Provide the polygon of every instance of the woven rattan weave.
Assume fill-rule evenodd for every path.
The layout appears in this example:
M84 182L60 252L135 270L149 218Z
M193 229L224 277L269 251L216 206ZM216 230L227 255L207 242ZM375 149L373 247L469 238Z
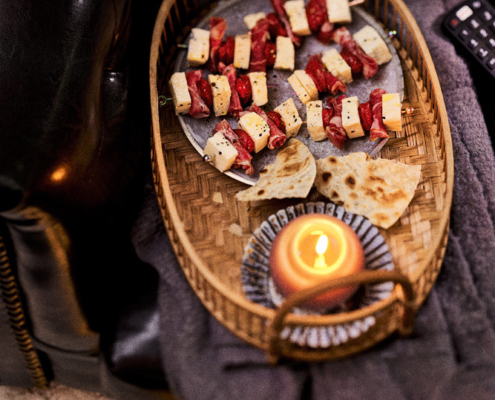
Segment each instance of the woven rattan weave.
M393 256L396 269L407 277L412 286L414 301L404 301L402 286L397 286L392 296L368 307L346 313L321 316L303 316L290 313L283 320L285 327L330 326L347 323L372 315L376 320L375 325L364 334L343 344L325 349L313 349L278 340L274 351L270 334L276 311L248 301L243 294L240 278L241 259L247 240L264 219L282 207L299 203L301 199L284 201L266 201L247 204L236 201L233 195L247 186L222 174L203 160L184 135L171 107L160 107L158 96L167 93L167 85L177 48L197 21L199 5L193 0L164 0L156 20L150 58L150 84L152 119L151 158L156 190L164 222L180 264L194 291L215 318L240 338L265 351L290 358L315 361L340 358L369 348L404 327L404 309L417 311L427 296L440 270L447 242L454 170L450 131L441 90L428 49L414 18L401 0L366 1L362 6L379 21L385 30L394 32L393 42L401 59L405 83L403 108L414 107L416 113L403 117L404 129L389 140L378 156L408 164L422 164L422 178L411 203L399 222L382 232ZM312 194L308 200L317 199Z

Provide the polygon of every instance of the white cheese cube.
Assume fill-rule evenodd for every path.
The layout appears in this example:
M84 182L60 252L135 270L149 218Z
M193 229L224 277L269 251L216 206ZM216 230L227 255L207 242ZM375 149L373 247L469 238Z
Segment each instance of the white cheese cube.
M222 132L218 132L208 139L206 146L204 150L205 155L210 156L211 162L221 173L231 168L238 154L237 150L235 148L224 136Z
M352 82L352 72L351 68L335 48L333 48L327 51L326 51L322 58L323 63L330 72L344 83L347 84Z
M189 92L185 72L175 72L172 76L169 82L169 86L173 99L175 110L175 115L186 114L189 112L191 105L191 98Z
M386 94L382 95L382 117L384 125L387 130L398 131L402 131L401 116L401 105L400 96L397 92L392 94Z
M293 71L295 63L295 51L294 46L291 39L288 37L277 36L276 41L276 56L274 65L274 69L285 70L289 70Z
M356 42L362 49L365 53L371 57L376 60L377 64L380 65L388 62L392 59L392 55L387 45L377 31L372 27L368 25L363 28L354 34L353 37Z
M280 114L285 124L287 138L294 136L296 136L302 124L302 120L299 116L297 109L292 98L289 99L275 108L275 111Z
M348 0L327 0L327 10L329 19L331 23L352 23L352 18L351 11Z
M303 70L298 70L294 71L294 75L295 75L310 97L310 100L317 100L319 99L319 95L317 87L312 78Z
M268 101L267 85L266 72L254 72L246 74L249 77L252 88L252 97L253 103L259 106L265 105Z
M230 103L231 91L228 79L225 75L216 75L210 74L208 77L209 82L212 89L213 97L213 103L215 116L222 116L227 114Z
M239 127L249 134L252 139L254 143L254 151L257 153L263 149L267 145L270 134L270 129L268 125L264 119L256 113L252 112L244 115L239 119L238 123Z
M304 104L311 100L311 99L305 88L303 87L299 81L299 80L295 74L292 74L288 79L288 81L293 89L297 95L300 101Z
M193 28L191 32L191 36L188 47L187 59L190 66L198 66L204 64L208 61L209 57L210 43L210 31L197 28Z
M342 100L342 123L348 137L351 139L358 137L364 136L364 131L362 127L360 119L358 110L359 102L357 97L350 97Z
M243 35L236 35L235 40L234 60L233 63L235 68L245 69L249 68L250 61L251 45L251 34L245 34Z
M323 124L323 119L322 115L323 107L323 102L319 100L315 101L311 101L306 104L307 114L307 128L310 134L313 141L319 141L323 140L327 138Z
M259 13L250 14L245 16L243 19L245 23L249 30L251 30L256 24L259 20L265 18L266 16L267 15L263 12L257 12Z
M311 35L311 33L308 22L305 9L305 5L304 0L289 0L284 3L284 7L288 17L292 29L295 34L303 36Z

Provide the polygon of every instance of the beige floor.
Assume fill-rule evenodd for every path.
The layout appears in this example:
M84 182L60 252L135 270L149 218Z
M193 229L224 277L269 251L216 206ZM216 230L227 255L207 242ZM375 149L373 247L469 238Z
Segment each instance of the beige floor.
M113 400L99 393L81 391L52 383L48 389L29 389L4 386L0 386L0 400Z

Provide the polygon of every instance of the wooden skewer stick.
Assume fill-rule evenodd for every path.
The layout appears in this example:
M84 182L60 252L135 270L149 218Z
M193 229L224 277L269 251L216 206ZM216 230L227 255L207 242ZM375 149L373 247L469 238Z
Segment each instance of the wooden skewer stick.
M401 114L412 115L415 113L415 108L413 107L407 107L406 109L402 109L401 112Z
M350 7L359 5L364 3L365 0L354 0L350 2L349 1L349 5Z

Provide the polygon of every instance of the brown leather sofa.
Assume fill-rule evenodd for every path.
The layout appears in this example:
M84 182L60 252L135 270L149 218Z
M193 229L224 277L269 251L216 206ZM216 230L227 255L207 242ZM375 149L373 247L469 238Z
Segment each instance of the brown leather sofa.
M158 352L157 272L137 259L130 242L129 234L140 198L143 180L148 168L149 126L148 60L152 28L160 1L94 0L71 2L56 0L0 1L0 294L0 385L45 386L52 380L72 387L103 392L116 398L168 398L167 385Z

